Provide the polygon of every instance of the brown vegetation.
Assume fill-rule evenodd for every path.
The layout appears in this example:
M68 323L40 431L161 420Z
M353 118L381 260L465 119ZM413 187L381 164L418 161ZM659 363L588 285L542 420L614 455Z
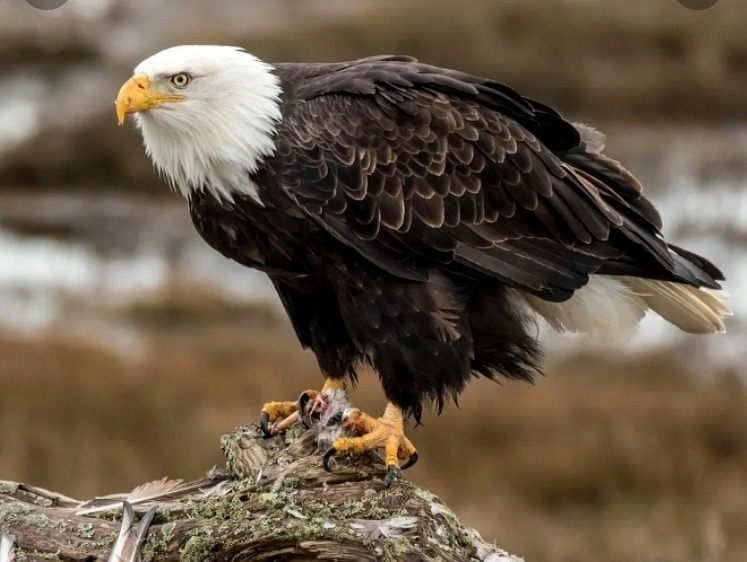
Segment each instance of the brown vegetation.
M268 61L334 61L387 53L411 54L426 62L456 68L501 80L525 94L553 105L570 117L599 124L612 121L639 121L722 122L747 117L747 38L742 29L747 17L747 4L724 0L706 12L687 10L673 0L654 2L650 0L521 0L471 0L463 3L446 0L369 0L355 3L349 10L328 10L318 2L284 3L284 14L265 26L203 27L186 32L173 20L170 8L147 15L150 20L168 22L159 31L157 48L185 42L238 44ZM77 185L123 187L164 194L160 180L154 175L134 130L117 130L111 104L118 87L147 52L132 52L132 60L112 59L111 52L94 41L100 36L94 33L70 33L77 27L43 27L43 34L0 37L0 61L9 69L20 66L50 78L50 106L79 93L59 77L78 72L83 64L96 78L96 96L85 102L85 112L73 98L67 101L78 109L74 118L44 122L38 133L0 158L0 187L11 185L55 187ZM117 29L119 7L101 29ZM247 19L258 17L248 9Z
M714 120L744 116L747 79L747 43L741 23L747 18L747 4L725 1L711 11L693 12L674 2L590 0L523 0L474 0L457 3L446 0L422 0L406 2L377 0L362 3L363 9L346 17L289 18L284 26L270 28L264 33L230 37L268 60L335 60L384 52L411 54L429 62L499 79L532 96L558 106L565 112L610 119L676 118Z

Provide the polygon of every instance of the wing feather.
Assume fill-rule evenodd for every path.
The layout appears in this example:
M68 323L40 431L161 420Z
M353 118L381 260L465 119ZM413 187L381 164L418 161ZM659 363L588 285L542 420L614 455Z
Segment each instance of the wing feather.
M378 267L409 280L425 279L431 267L448 268L453 275L497 280L550 300L565 300L595 272L636 275L719 287L707 272L690 270L680 263L660 235L660 216L642 196L639 182L614 161L603 156L588 139L589 134L565 120L553 110L498 83L402 59L371 59L329 66L326 74L317 67L288 93L287 115L277 135L278 156L267 164L285 194L313 220Z

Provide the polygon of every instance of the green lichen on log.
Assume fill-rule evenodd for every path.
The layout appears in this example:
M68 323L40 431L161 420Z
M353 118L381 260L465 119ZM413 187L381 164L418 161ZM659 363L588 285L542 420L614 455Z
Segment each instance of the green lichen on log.
M376 455L339 461L331 474L323 469L314 430L302 431L298 427L282 436L264 440L256 426L250 424L224 436L220 443L226 458L226 475L209 488L181 496L168 495L156 501L133 504L140 515L156 504L158 511L142 551L142 562L191 562L273 560L306 560L410 562L429 559L449 562L498 561L509 562L513 557L484 543L474 530L464 527L455 515L436 496L403 479L386 488L384 466ZM0 484L0 530L17 536L19 561L106 559L117 532L121 511L114 503L109 510L88 516L78 516L74 507L51 507L43 492L30 493L9 482Z

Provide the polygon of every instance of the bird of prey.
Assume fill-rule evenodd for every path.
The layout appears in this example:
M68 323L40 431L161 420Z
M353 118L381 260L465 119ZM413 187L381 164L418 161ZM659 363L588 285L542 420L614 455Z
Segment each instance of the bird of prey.
M380 56L339 63L265 63L238 47L192 45L171 47L144 60L121 88L115 103L119 123L133 113L148 155L164 178L185 197L196 230L213 249L241 264L268 274L304 348L313 350L325 379L322 393L307 390L297 401L268 403L262 410L262 425L272 434L298 417L298 408L325 408L324 394L344 388L363 363L374 367L389 403L380 419L355 410L346 413L347 424L363 435L336 439L324 457L384 448L388 468L417 458L415 447L403 432L403 421L420 418L423 405L434 404L439 410L475 376L530 380L539 367L542 353L533 327L539 317L560 331L612 334L631 330L649 309L686 332L705 334L725 331L722 317L730 313L720 286L723 275L710 261L663 239L661 218L634 176L603 153L604 136L592 128L566 120L557 111L493 80L423 63L407 56Z

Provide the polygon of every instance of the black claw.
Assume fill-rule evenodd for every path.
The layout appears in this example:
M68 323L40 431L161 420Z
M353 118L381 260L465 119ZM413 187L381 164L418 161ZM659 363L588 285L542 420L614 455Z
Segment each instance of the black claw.
M305 429L310 429L309 419L306 414L306 408L310 400L309 395L304 391L299 397L297 403L297 408L300 422Z
M332 457L336 455L337 451L334 447L330 447L325 453L323 459L323 465L324 469L328 472L332 472L332 471L329 465L329 462Z
M416 464L419 458L418 452L414 452L409 458L405 464L400 469L405 470L411 467L415 464Z
M304 392L299 396L297 406L299 415L302 420L306 414L306 407L310 399L308 393Z
M390 488L392 484L400 480L402 476L401 469L396 465L389 465L387 475L385 480L387 489Z
M269 427L269 414L265 411L261 412L259 424L263 434L265 438L273 437Z
M343 413L344 412L340 411L331 416L327 421L327 426L330 426L342 423L343 419Z

